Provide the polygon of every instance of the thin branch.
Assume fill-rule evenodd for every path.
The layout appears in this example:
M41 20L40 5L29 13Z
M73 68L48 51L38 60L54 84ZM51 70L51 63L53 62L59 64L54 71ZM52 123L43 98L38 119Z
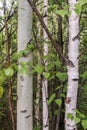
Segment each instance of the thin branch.
M52 38L52 36L49 31L47 27L44 22L43 18L36 7L32 1L33 0L27 0L32 9L36 14L39 19L40 22L46 32L48 36L48 37L56 50L60 58L61 62L68 66L74 67L74 64L72 63L73 62L63 56L61 52L61 48L59 44Z
M6 60L8 67L10 64L10 53L9 40L9 35L7 23L6 18L6 1L4 0L3 6L4 10L4 23L6 35ZM12 93L12 85L11 78L9 78L8 81L8 92L9 100L8 98L9 109L11 116L12 126L12 130L15 130L15 122L13 109L12 105L12 101L11 97Z
M61 57L61 61L66 62L66 61L62 54L61 55L60 47L52 37L52 36L49 31L47 27L44 22L43 18L35 6L31 0L27 0L28 2L31 6L33 10L36 14L38 16L39 20L41 23L49 38L57 52L60 56Z
M7 22L11 19L9 18L12 18L17 11L17 9L19 8L15 7L14 12L11 14L6 18L6 22ZM1 33L5 27L5 24L0 30Z

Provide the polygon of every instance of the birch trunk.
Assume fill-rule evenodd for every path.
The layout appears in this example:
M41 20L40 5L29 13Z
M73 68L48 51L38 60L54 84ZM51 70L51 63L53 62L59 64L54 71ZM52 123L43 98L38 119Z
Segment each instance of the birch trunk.
M26 64L28 64L26 63L32 60L32 54L30 54L24 57L23 56L19 59L18 63L19 63L18 82L17 93L18 98L17 105L17 130L31 130L33 129L32 122L32 76L28 74L24 74L20 73L21 65L22 62ZM18 9L19 7L18 14L18 53L20 53L20 51L25 49L27 46L27 45L31 39L32 37L32 10L28 2L26 1L28 0L19 0L19 4ZM29 67L27 66L29 71L31 71Z
M68 57L71 62L72 60L72 62L74 66L75 67L69 66L67 66L68 76L68 81L67 96L66 101L65 105L66 103L65 119L65 129L68 130L77 130L76 124L75 124L74 120L72 120L68 118L67 117L67 116L70 112L75 118L76 112L75 113L76 109L77 99L78 83L79 77L78 64L79 48L79 38L77 36L79 32L79 16L75 13L74 8L75 3L76 5L76 0L69 0L70 9L68 10L72 13L71 14L69 18L69 38L68 53Z
M43 104L43 130L49 130L49 126L48 115L48 107L47 103L48 95L48 83L47 79L43 78L42 85L42 96L43 102L42 100ZM48 25L48 15L47 17L48 13L48 0L44 0L44 14L45 16L44 21L46 25L47 27ZM43 52L44 50L43 54L44 52L44 56L47 56L48 52L48 46L46 42L48 41L48 36L46 32L44 31L46 30L43 30L44 40L45 40L44 47ZM45 66L46 67L47 66L47 62L45 61L44 60Z

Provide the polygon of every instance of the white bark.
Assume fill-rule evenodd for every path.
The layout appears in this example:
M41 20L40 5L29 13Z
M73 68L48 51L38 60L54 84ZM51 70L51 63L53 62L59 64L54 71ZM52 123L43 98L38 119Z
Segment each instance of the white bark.
M78 38L76 36L78 35L79 31L79 16L75 13L74 9L74 5L76 2L76 0L69 0L70 10L71 14L69 18L69 38L68 53L69 60L72 61L73 65L74 63L74 67L70 66L67 66L68 72L68 83L66 103L65 119L65 129L68 130L76 130L77 128L75 123L74 120L68 119L67 120L67 115L68 113L72 113L74 117L76 113L75 111L76 109L77 99L78 83L79 77L78 64L79 48L79 43L80 43Z
M47 103L48 93L48 89L47 91L48 87L48 83L46 79L45 78L42 82L42 91L43 105L43 130L49 130L49 126L48 113L48 107Z
M47 79L44 78L42 82L42 94L43 102L42 100L43 104L43 130L49 130L49 126L48 113L48 107L47 103L48 95L48 83ZM44 17L44 21L46 25L47 27L48 25L48 15L47 17L48 13L48 0L44 0L44 15L46 15L45 19ZM45 57L48 53L48 46L46 42L48 41L48 37L45 31L46 30L43 30L44 38L45 41L44 46L44 51L43 52ZM47 66L47 62L45 61L44 60L45 66L46 67Z
M19 70L18 74L18 81L17 94L18 98L17 105L17 130L31 130L33 129L32 124L32 76L28 74L21 74ZM18 13L18 54L22 49L23 51L26 47L28 42L31 40L32 36L32 10L27 1L28 0L19 0ZM32 56L30 53L29 55L25 57L21 57L19 60L19 69L21 68L21 62L27 63L28 62L32 60ZM29 67L29 71L31 71L30 69Z

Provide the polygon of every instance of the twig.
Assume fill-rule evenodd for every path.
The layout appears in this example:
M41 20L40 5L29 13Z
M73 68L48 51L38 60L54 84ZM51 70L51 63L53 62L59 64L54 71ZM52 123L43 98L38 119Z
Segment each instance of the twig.
M43 18L35 6L31 0L27 0L28 2L31 6L34 12L35 12L38 17L40 22L41 22L41 24L46 32L49 38L57 52L60 56L62 61L65 61L66 63L66 61L62 54L61 53L59 44L55 43L57 42L52 38L52 36L49 31L47 27L44 22Z
M4 0L3 9L4 7L4 24L6 35L6 58L7 64L9 67L10 63L10 54L9 41L9 36L7 23L6 18L6 1ZM12 101L11 97L12 91L12 85L11 78L9 78L8 81L8 85L9 89L8 87L8 92L9 100L8 98L9 105L9 109L11 116L12 126L12 130L15 130L15 123L14 114L12 106Z
M6 18L6 22L8 22L10 18L12 18L17 11L17 6L14 10L14 12ZM5 24L0 30L1 33L5 27Z

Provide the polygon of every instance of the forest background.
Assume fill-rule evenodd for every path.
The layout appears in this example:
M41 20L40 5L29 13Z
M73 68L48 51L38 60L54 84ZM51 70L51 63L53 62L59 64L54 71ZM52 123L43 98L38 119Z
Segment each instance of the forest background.
M67 0L34 0L33 2L30 0L18 0L20 1L12 0L1 0L0 15L0 130L17 130L64 130L76 130L78 127L78 130L87 130L87 68L87 44L86 46L87 40L87 0L79 0L78 2L75 0L71 0L68 2ZM71 96L66 97L68 88L67 83L69 78L67 66L74 68L73 63L68 58L70 33L69 28L71 15L69 2L74 3L74 8L75 14L79 19L79 30L72 41L75 42L76 38L80 42L79 49L79 54L77 58L79 61L79 73L78 94L77 96L70 92ZM77 100L76 104L77 108L76 108L74 113L70 112L66 113L68 111L66 107L68 104L70 106L72 99L71 97L75 97L76 96ZM78 78L73 78L73 82L78 82ZM26 13L29 17L29 21L27 23L26 17ZM74 24L73 28L75 31L78 25ZM25 109L26 103L29 110ZM31 115L27 115L27 111L29 111ZM74 34L72 29L71 31L72 35ZM77 45L78 44L74 44L75 49ZM30 29L29 33L25 32ZM21 115L25 114L25 118ZM64 125L68 122L68 126ZM24 38L26 42L24 45ZM25 89L22 88L26 85ZM29 8L29 13L27 12ZM73 52L73 47L71 51ZM27 62L27 57L29 59ZM19 86L21 86L21 91ZM74 122L74 125L71 124ZM17 5L21 5L21 7ZM26 8L25 10L24 5ZM26 12L23 14L21 13ZM19 74L20 76L16 75Z

